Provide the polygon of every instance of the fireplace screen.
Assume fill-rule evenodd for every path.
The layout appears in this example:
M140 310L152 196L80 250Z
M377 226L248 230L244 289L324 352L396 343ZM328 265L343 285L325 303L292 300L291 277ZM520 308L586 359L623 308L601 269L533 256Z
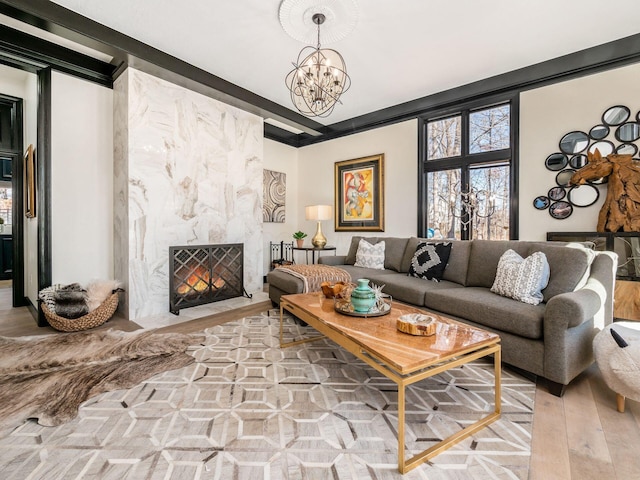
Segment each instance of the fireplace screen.
M177 315L180 309L219 301L244 295L250 298L243 286L243 244L227 244L219 245L169 247L170 266L170 311Z

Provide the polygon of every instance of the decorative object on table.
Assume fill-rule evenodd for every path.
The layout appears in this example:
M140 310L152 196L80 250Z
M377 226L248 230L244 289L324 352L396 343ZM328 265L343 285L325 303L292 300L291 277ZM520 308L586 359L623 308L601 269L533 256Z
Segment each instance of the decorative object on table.
M284 173L263 169L263 222L268 223L285 223L286 180L286 174Z
M371 156L339 162L335 162L335 231L384 231L384 153Z
M437 325L435 317L428 315L416 313L402 315L397 319L396 324L397 329L401 332L417 336L430 336L435 334Z
M331 299L336 297L340 295L340 294L343 289L347 284L346 282L340 281L334 283L326 281L321 283L321 289L323 293L327 299Z
M297 247L300 248L303 246L304 240L307 236L307 234L301 231L298 231L293 234L293 237L296 241Z
M0 337L0 370L3 375L0 393L0 427L10 427L19 425L28 418L37 418L40 425L56 426L76 418L80 404L102 392L130 388L160 372L180 368L193 363L194 357L185 352L190 345L196 345L204 341L204 335L160 334L150 330L123 332L110 329L101 331L13 338Z
M308 220L313 220L317 221L317 229L316 233L312 239L312 245L316 248L324 248L327 243L327 239L322 232L321 223L322 221L331 219L332 213L332 207L329 205L316 205L305 207L305 218Z
M355 0L342 0L338 2L314 4L297 0L285 0L280 4L279 15L280 23L287 34L299 41L311 42L315 32L316 48L310 45L303 48L294 64L294 68L286 76L285 83L290 92L292 103L302 114L312 117L326 117L330 115L343 94L350 88L351 82L344 59L336 50L320 47L320 28L322 24L325 35L325 43L339 40L345 37L354 29L357 22L357 5Z
M31 143L27 148L24 158L24 167L25 203L24 207L25 211L25 216L28 218L36 218L36 170L34 150L33 146Z
M38 292L42 310L50 326L57 330L65 332L75 332L97 327L103 324L112 317L118 307L119 293L123 291L119 286L119 282L112 280L94 280L85 288L78 284L63 285L55 284Z
M588 152L588 163L574 174L571 178L571 184L578 186L583 185L591 180L601 178L608 178L607 195L599 213L596 231L601 232L615 232L619 231L630 232L640 231L640 218L637 213L640 208L640 168L630 155L621 155L613 154L603 157L597 148L594 153Z
M576 207L584 208L595 204L600 197L599 186L605 184L617 174L615 170L611 175L606 172L599 177L592 171L584 181L577 181L579 177L584 175L588 165L589 160L597 150L602 158L618 155L636 156L638 152L638 142L640 138L640 111L634 120L631 116L631 110L625 105L616 105L606 109L599 122L586 132L580 131L572 131L562 136L559 143L560 152L550 154L545 161L545 167L549 170L557 173L555 180L554 197L549 194L547 202L542 194L534 199L534 207L539 210L547 210L552 217L560 220L568 218ZM598 228L599 232L612 231L618 225L619 231L625 227L618 220L614 220L611 227L603 226L603 230ZM625 196L636 187L632 186L624 190ZM628 199L623 207L628 206L633 195ZM630 162L634 165L640 161L636 158ZM613 198L621 198L618 193L613 193ZM640 188L635 181L630 182ZM637 231L637 225L634 230L623 231Z
M376 293L369 285L369 279L357 279L357 286L351 293L351 303L355 311L359 313L364 313L369 312L376 303Z

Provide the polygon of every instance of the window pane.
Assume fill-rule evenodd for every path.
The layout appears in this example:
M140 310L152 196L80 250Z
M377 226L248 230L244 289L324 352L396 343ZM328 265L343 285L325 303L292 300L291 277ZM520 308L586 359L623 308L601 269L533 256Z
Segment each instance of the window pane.
M510 104L472 112L469 117L469 128L470 130L469 147L470 154L510 148Z
M427 159L429 160L461 156L461 117L457 116L435 121L428 122L427 127Z
M479 168L470 170L470 185L474 207L472 235L472 239L501 240L509 240L509 210L510 202L509 189L510 166L492 166L494 167Z
M428 210L427 223L428 227L427 236L434 239L441 238L450 238L461 239L460 224L461 207L460 202L460 169L430 172L427 177L427 200Z

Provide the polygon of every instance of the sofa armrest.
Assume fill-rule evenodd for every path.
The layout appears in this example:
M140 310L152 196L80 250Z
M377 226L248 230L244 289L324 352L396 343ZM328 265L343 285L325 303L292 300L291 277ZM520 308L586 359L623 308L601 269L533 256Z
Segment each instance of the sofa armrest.
M319 257L318 262L318 264L330 265L334 266L345 265L346 255L340 255L332 256L328 255L328 256Z
M594 317L602 307L604 301L599 294L591 288L587 288L588 283L584 287L576 291L562 294L554 296L547 304L545 311L544 322L544 327L545 331L551 330L557 332L575 327Z
M547 302L543 325L544 347L544 377L565 386L593 362L592 340L597 332L612 321L613 311L613 296L615 273L617 266L617 256L609 252L598 252L591 266L589 278L583 287L575 291L557 295Z

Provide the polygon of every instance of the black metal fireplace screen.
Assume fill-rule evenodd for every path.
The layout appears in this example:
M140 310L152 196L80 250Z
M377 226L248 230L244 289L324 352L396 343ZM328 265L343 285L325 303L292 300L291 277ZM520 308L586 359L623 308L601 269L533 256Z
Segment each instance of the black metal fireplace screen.
M180 309L241 296L252 297L246 291L243 285L243 244L225 244L223 245L186 246L169 247L170 266L170 311L178 316Z

